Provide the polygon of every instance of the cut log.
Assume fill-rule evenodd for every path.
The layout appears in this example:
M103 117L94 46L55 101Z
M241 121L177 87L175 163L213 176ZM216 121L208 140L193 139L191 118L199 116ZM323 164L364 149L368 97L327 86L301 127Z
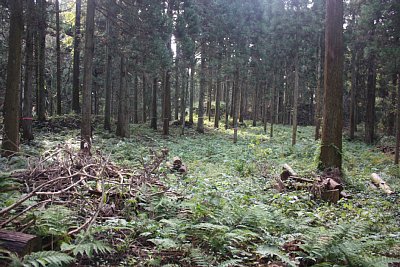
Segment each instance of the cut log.
M349 194L343 191L341 191L340 194L340 198L351 199L352 199L352 196Z
M182 164L182 160L178 157L174 157L173 160L173 167L177 169L178 169L180 168Z
M343 186L331 178L328 178L324 180L324 184L326 189L329 190L333 190L338 189L339 191L343 190Z
M389 186L378 174L374 173L372 173L371 176L371 181L378 187L387 194L392 194L393 192Z
M340 191L339 189L335 189L333 190L328 190L321 192L321 199L325 201L327 201L333 203L337 203L340 197Z
M285 191L286 187L285 185L279 177L275 177L276 183L274 186L275 189L279 192L280 192L280 193Z
M9 251L17 253L20 257L28 254L32 252L41 250L41 240L39 237L19 232L12 232L4 230L0 230L0 247Z
M182 164L178 170L178 172L183 174L186 173L187 173L187 166L184 164Z
M280 176L281 180L286 180L291 176L297 176L297 174L288 164L284 164L282 168L283 168L283 171Z
M289 178L295 180L299 182L308 183L312 183L316 181L311 179L295 176L289 176Z

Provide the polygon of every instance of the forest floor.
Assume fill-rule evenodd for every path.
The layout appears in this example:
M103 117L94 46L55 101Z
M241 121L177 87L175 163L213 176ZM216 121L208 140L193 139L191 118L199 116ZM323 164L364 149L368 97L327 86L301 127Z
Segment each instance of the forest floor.
M391 257L400 260L400 167L393 165L392 155L362 142L344 140L343 171L344 188L353 198L340 200L335 205L313 198L309 190L292 188L280 193L274 187L276 177L281 173L283 164L287 163L302 177L313 179L316 175L319 144L313 137L314 127L299 127L297 145L291 146L291 127L276 125L273 138L264 133L263 127L240 127L237 145L232 143L233 130L213 129L211 122L206 122L206 134L197 134L194 129L187 129L184 136L179 135L180 127L172 127L170 137L163 137L161 131L153 131L146 125L134 125L131 129L131 139L119 139L112 133L106 133L100 127L95 129L93 139L93 151L99 151L116 165L133 170L139 170L153 159L149 156L166 147L169 152L168 157L151 176L161 182L170 193L164 193L145 184L134 198L126 199L118 215L100 219L94 224L92 234L110 247L101 250L106 253L89 259L91 252L85 251L77 254L76 266L222 266L312 266L318 263L322 266L388 266ZM78 151L79 131L49 124L42 126L34 141L29 145L22 145L22 155L9 160L0 159L0 169L9 172L13 170L27 168L27 154L32 158L43 155L44 151L62 146ZM72 245L75 241L64 234L69 230L51 231L50 219L46 223L46 211L35 211L36 221L42 223L27 230L33 233L46 236L59 235L58 245L63 242ZM371 173L378 173L396 193L389 195L371 187L370 180ZM183 175L170 171L168 163L176 155L187 165L187 173ZM24 193L0 193L1 208L11 204ZM59 222L71 220L75 211L65 212L65 218L58 217Z

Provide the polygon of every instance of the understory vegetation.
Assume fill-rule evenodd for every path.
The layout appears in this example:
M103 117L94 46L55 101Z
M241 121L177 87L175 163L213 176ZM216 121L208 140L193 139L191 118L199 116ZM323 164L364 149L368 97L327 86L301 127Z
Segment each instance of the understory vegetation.
M14 266L95 266L386 266L400 260L400 199L398 193L388 195L370 186L370 176L372 172L378 173L397 193L400 189L400 167L392 164L392 155L381 152L378 148L356 141L344 142L344 171L345 189L352 197L333 204L314 198L308 190L289 189L281 193L274 189L275 177L279 176L283 164L288 163L303 177L313 178L316 174L319 143L313 139L314 127L299 127L298 143L292 147L290 138L291 132L288 126L276 126L272 139L264 132L263 127L243 127L239 129L239 137L236 145L232 145L233 130L212 129L211 121L203 136L188 128L184 136L179 135L180 128L172 128L171 136L165 137L143 125L131 126L131 139L116 138L113 134L95 130L93 138L93 151L99 151L117 165L132 169L140 169L150 161L149 154L166 148L169 152L168 157L151 176L158 179L169 189L163 192L143 184L136 196L125 200L117 216L112 214L98 218L88 230L69 235L70 229L79 226L75 220L78 211L67 207L44 205L39 209L27 213L13 225L34 218L34 223L27 228L29 232L40 236L50 244L46 251L36 252L21 258L4 251L0 251ZM21 197L21 191L9 189L20 185L12 177L13 171L27 168L28 160L36 157L57 146L65 146L78 150L79 130L61 130L56 134L48 128L42 126L41 133L28 145L23 145L20 156L10 159L1 158L1 169L5 170L0 189L0 201L2 209L12 204ZM168 163L176 155L187 165L188 171L184 174L171 172ZM36 196L24 203L24 209L41 200Z

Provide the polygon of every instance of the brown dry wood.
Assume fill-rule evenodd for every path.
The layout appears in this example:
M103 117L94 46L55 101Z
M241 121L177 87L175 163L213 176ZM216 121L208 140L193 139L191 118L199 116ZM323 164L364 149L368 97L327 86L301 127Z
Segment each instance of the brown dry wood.
M326 178L328 179L324 179L323 182L325 186L325 188L329 190L333 190L338 189L339 191L343 190L343 186L335 181L331 178Z
M288 179L291 176L297 176L297 173L293 170L291 166L287 164L282 165L283 171L280 176L281 179L284 180Z
M19 232L12 232L4 230L0 230L0 247L16 253L20 256L23 256L32 252L41 250L41 240L39 237Z
M332 190L328 190L321 192L321 199L329 202L336 203L337 203L340 197L340 191L339 189L336 189Z
M173 163L174 167L175 167L179 168L182 164L182 160L178 157L177 156L173 158Z
M393 192L390 187L378 174L374 173L372 173L371 176L371 181L378 187L387 194L392 194Z
M187 173L187 166L184 164L182 164L178 170L179 173Z

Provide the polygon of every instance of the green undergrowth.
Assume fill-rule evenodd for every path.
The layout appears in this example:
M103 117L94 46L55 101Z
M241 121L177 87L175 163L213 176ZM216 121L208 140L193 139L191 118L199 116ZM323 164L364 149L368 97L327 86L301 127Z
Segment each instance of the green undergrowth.
M143 194L135 200L128 201L125 208L126 216L122 219L110 220L96 226L99 232L124 231L125 239L113 242L115 251L128 256L121 261L121 265L138 266L261 266L270 260L280 260L291 266L312 266L386 266L391 257L400 257L400 201L398 195L387 196L369 185L370 173L377 172L398 193L400 189L400 168L393 165L391 157L363 143L344 140L344 169L345 190L352 195L353 199L342 199L336 204L330 204L313 198L309 192L302 190L279 193L273 188L274 176L279 175L282 164L289 163L302 177L311 177L316 174L317 159L319 144L313 137L314 127L299 127L297 145L291 146L291 127L277 125L272 138L264 132L262 126L240 128L238 144L233 144L233 130L213 129L211 122L206 122L206 134L197 134L194 129L186 129L185 135L180 135L180 128L171 127L171 136L163 137L161 131L153 131L146 125L134 125L131 129L131 139L119 139L112 133L106 133L96 128L93 140L94 148L110 156L114 162L132 168L139 167L148 160L149 151L169 148L169 160L178 155L188 167L188 173L183 176L171 173L163 163L159 170L167 174L161 179L178 195ZM35 148L24 146L23 150L34 155L60 143L77 146L78 130L57 135L44 134L37 137ZM302 249L293 255L282 249L284 243L300 239ZM132 248L139 244L149 247L156 247L156 251L148 249L145 253L132 253Z

